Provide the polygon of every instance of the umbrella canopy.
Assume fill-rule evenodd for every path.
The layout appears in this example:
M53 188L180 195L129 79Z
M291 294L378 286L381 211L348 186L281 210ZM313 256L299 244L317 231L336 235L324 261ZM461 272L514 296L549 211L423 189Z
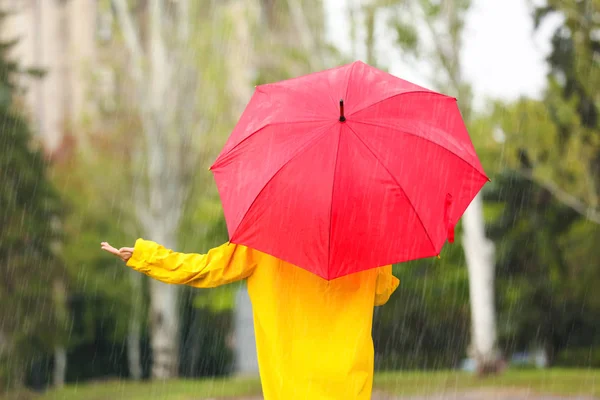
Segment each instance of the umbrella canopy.
M231 242L254 248L310 271L328 280L363 270L414 259L438 255L468 205L488 180L474 149L455 99L405 81L361 62L354 63L276 83L258 86L224 148L211 168L220 194Z

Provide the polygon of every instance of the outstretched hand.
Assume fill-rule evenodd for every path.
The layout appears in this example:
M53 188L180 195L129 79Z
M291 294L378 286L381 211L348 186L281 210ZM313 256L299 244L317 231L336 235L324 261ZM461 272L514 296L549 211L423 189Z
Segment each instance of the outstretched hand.
M125 262L127 262L131 257L133 253L134 249L134 248L129 247L125 247L118 249L115 248L108 243L106 242L102 242L101 245L101 249L110 253L120 258Z

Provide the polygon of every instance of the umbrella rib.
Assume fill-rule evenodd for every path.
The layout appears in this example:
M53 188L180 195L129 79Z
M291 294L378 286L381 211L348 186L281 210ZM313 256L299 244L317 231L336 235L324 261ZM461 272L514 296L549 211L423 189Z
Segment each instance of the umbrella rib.
M318 120L298 121L291 121L268 123L257 129L235 145L225 153L220 155L215 161L210 169L218 168L220 163L227 157L231 155L236 150L244 143L251 138L261 131L269 127L280 125L291 124L313 123L318 122L326 122L332 119L316 119Z
M341 138L342 123L339 128L338 140L335 159L334 163L334 167L332 185L332 191L330 208L329 223L328 253L327 274L327 279L329 279L330 272L331 258L332 219L333 213L333 199L335 188L335 181L337 169Z
M358 124L362 124L381 128L390 129L400 133L418 138L429 142L446 151L462 161L463 162L476 171L484 178L489 181L489 178L476 167L460 156L453 151L436 142L432 140L416 134L406 131L392 127L374 123L353 120L352 122Z
M235 241L235 237L239 228L244 221L248 213L262 193L266 188L272 181L282 170L282 169L292 161L305 152L317 142L329 133L329 129L324 129L324 132L305 144L300 150L278 168L275 172L267 181L260 191L257 194L252 202L246 210L243 216L240 220L236 229L231 236L230 241L233 242Z
M438 253L437 248L432 239L420 216L411 200L400 184L395 177L388 168L381 160L377 155L360 137L352 127L348 125L348 127L354 135L365 147L375 158L383 167L393 180L400 189L408 201L423 229L424 230L435 253Z
M413 94L430 94L447 98L447 99L456 100L456 98L448 96L444 94L436 92L424 90L414 90L416 91L404 92L395 94L385 98L379 100L371 104L369 104L357 110L355 110L349 115L353 115L383 102L397 97Z
M346 88L343 101L344 100L348 101L348 99L347 98L351 80L352 80L352 75L356 65L356 63L353 63L348 74L348 79L346 83Z

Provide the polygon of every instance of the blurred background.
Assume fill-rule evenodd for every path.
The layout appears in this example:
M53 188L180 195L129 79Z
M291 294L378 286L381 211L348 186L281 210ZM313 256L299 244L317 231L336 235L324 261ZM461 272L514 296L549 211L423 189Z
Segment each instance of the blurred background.
M386 306L375 309L373 334L376 356L376 389L401 394L416 391L508 386L568 394L600 394L600 260L600 0L0 0L0 386L2 395L38 398L150 398L186 393L182 398L260 393L250 303L243 283L209 290L164 285L132 271L100 251L100 241L128 247L140 236L185 252L202 252L229 239L212 175L208 171L257 85L341 65L358 59L420 85L457 97L477 151L491 180L464 215L453 245L447 245L440 259L415 261L393 267L402 284ZM160 389L153 381L180 385Z

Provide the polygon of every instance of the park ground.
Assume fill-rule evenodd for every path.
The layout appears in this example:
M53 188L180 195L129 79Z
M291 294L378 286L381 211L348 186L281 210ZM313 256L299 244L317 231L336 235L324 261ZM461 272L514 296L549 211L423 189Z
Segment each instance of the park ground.
M588 369L551 369L549 370L510 370L499 376L480 379L469 374L453 371L429 372L389 372L376 374L372 400L583 400L600 399L600 370ZM110 380L101 382L70 385L62 389L49 391L43 394L37 394L21 391L0 397L4 400L147 400L155 399L170 400L260 400L260 382L256 379L228 378L230 379L178 380L163 382L135 382L124 380Z

